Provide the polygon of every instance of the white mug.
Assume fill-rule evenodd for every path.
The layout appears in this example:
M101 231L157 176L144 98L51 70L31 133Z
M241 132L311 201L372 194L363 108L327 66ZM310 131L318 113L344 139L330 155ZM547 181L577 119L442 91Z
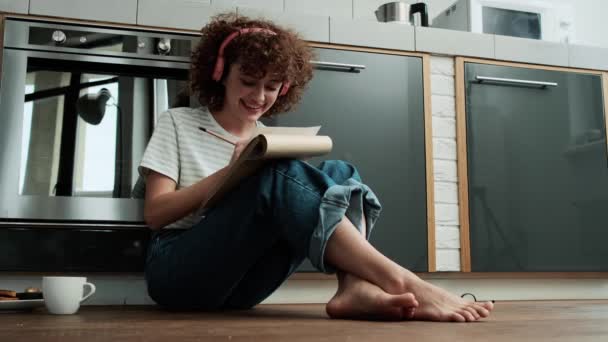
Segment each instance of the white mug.
M45 305L48 311L53 314L73 314L77 312L81 303L95 293L96 288L93 284L86 281L87 277L46 276L48 277L43 277L42 288ZM84 286L89 287L89 293L84 296Z

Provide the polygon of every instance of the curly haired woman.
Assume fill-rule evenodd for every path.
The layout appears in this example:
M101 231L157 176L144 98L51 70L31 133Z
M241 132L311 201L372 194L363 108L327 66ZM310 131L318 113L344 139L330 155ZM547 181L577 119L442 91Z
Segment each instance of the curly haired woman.
M213 207L201 213L197 208L207 200L211 190L225 177L227 168L240 154L262 117L289 111L297 104L313 73L311 64L312 50L297 34L267 21L221 14L203 28L201 41L193 54L191 87L202 106L198 108L174 108L162 114L139 167L146 183L144 216L147 224L155 231L149 249L145 271L150 296L159 304L169 309L207 310L248 309L260 303L281 285L307 257L320 272L337 273L338 291L325 308L330 317L340 318L400 320L473 321L489 316L493 303L470 303L426 282L378 252L368 241L370 232L380 213L381 205L371 189L362 182L355 167L342 161L327 161L316 167L300 160L277 160L245 180ZM233 140L234 145L198 129L199 126Z

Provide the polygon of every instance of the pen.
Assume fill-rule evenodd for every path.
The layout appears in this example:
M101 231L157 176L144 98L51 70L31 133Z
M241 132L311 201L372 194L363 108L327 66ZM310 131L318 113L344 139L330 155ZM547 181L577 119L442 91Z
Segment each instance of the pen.
M200 126L199 127L200 130L209 134L217 138L233 145L237 144L236 143L229 139L219 134Z

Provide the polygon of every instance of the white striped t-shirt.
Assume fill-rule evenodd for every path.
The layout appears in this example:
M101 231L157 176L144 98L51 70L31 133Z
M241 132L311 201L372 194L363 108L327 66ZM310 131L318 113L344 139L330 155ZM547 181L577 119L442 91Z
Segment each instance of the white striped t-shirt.
M144 154L139 167L139 173L144 179L151 169L173 179L177 185L177 190L189 186L214 173L228 164L234 150L234 146L198 129L202 127L237 141L239 138L231 134L218 124L206 107L193 108L182 107L170 109L161 114ZM189 228L200 220L200 213L195 212L164 227L164 229L175 228Z

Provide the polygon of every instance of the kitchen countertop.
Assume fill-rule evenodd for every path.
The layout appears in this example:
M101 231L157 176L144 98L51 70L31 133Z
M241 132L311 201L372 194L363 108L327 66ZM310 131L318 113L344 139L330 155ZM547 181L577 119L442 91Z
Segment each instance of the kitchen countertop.
M135 27L186 31L197 35L199 29L212 15L232 9L239 14L255 17L264 16L280 24L290 26L301 33L304 39L314 42L327 43L415 52L422 52L446 56L465 56L536 64L608 71L608 48L557 43L545 41L487 34L483 34L429 27L412 26L393 23L383 23L367 20L309 14L296 14L255 8L216 6L201 6L195 18L189 19L178 14L185 9L175 8L173 18L179 18L179 23L154 17L146 17L143 12L138 15ZM6 15L26 18L63 21L72 19L13 14ZM124 24L104 22L107 26ZM80 23L91 23L91 20L79 20ZM92 21L97 25L101 23Z

